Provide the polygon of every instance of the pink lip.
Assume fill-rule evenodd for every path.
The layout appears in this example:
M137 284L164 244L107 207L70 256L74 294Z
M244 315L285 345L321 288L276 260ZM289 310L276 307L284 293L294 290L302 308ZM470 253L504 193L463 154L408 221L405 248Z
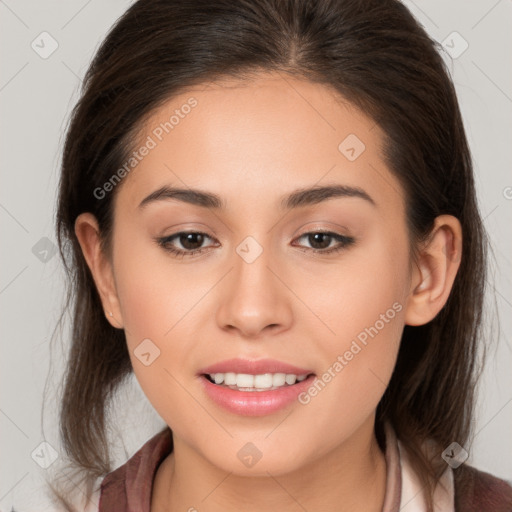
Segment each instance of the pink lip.
M312 373L312 370L297 367L286 363L271 359L264 359L252 361L250 360L236 358L217 363L202 369L198 373L199 375L204 374L225 373L229 372L256 375L268 373L282 373L300 375L306 375Z
M205 375L201 375L200 380L207 396L217 405L232 413L243 416L262 416L270 414L282 409L290 405L294 402L298 405L298 395L306 390L311 385L316 377L312 374L307 379L290 386L284 386L276 390L248 392L235 390L210 382Z

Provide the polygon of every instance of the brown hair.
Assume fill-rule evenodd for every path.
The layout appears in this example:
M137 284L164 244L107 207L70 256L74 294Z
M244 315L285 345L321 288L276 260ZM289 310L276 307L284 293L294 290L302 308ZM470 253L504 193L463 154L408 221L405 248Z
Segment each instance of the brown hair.
M60 251L69 279L67 307L72 309L71 343L61 405L60 424L63 444L72 462L91 480L112 471L106 434L106 408L119 385L132 370L124 333L107 323L98 293L74 232L74 221L81 212L93 212L99 223L105 250L109 252L112 226L113 200L119 188L100 200L94 194L126 160L144 120L164 102L187 87L228 77L248 79L257 71L277 71L331 87L362 110L381 127L386 136L384 151L386 162L405 190L411 248L428 236L437 215L450 214L461 220L463 236L463 257L448 301L436 318L422 327L405 326L395 371L377 410L377 427L388 417L412 457L412 461L430 495L445 464L438 453L431 459L420 448L427 438L446 448L453 440L464 446L470 435L485 282L487 241L477 206L471 159L454 88L436 42L432 41L403 4L394 0L139 0L118 20L102 44L84 78L82 95L73 112L64 147L56 223Z

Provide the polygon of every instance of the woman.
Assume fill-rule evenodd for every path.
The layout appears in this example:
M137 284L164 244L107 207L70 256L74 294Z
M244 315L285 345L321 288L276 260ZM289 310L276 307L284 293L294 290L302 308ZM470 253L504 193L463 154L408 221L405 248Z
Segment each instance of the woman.
M84 474L100 510L281 510L420 511L512 510L512 489L503 481L464 465L471 432L476 363L485 281L486 239L476 202L471 159L454 89L434 43L402 4L394 0L277 0L197 2L137 1L116 24L100 48L85 78L83 95L74 112L64 151L57 220L59 240L72 285L73 336L61 410L61 427L65 448ZM150 440L125 464L113 472L109 464L105 412L115 388L133 371L146 396L168 427Z

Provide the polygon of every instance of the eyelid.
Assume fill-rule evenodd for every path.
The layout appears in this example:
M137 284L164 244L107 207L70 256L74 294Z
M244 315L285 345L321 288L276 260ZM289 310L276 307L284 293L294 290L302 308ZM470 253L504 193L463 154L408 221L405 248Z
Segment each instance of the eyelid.
M350 230L345 226L341 224L333 222L323 221L315 221L302 225L298 230L298 232L304 234L312 232L332 232L336 232L341 230L347 234L344 236L349 236ZM341 235L343 233L336 233ZM301 236L299 235L293 235L296 236Z

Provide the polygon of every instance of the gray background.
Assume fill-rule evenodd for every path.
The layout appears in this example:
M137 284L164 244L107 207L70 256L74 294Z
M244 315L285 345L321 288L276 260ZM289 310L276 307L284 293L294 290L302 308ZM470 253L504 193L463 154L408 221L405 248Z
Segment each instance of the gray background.
M61 348L66 345L66 330L50 351L50 339L63 298L63 274L58 256L52 253L55 241L53 218L62 142L69 113L77 99L80 82L91 57L111 25L132 2L124 0L20 1L0 0L1 66L0 72L1 160L0 219L2 243L0 285L1 339L0 377L1 381L0 410L1 447L0 510L8 512L13 504L18 512L52 510L43 500L42 483L46 472L58 467L61 457L47 471L38 465L52 459L51 448L39 444L45 440L60 454L60 446L55 422L56 408L54 397L62 370ZM468 448L472 465L512 481L512 419L511 270L512 178L511 173L512 113L511 32L512 4L511 0L428 0L405 3L434 39L444 43L454 59L446 56L457 90L474 159L480 206L494 249L496 261L491 270L488 320L498 340L497 347L490 355L483 376L473 445ZM163 425L133 379L121 393L113 416L122 426L123 436L114 430L112 437L119 465ZM48 385L45 413L42 421L43 388ZM53 39L59 46L50 56L43 54L52 49ZM500 322L496 322L494 308L498 311ZM50 380L46 381L50 366L52 360ZM44 30L52 36L39 36Z

